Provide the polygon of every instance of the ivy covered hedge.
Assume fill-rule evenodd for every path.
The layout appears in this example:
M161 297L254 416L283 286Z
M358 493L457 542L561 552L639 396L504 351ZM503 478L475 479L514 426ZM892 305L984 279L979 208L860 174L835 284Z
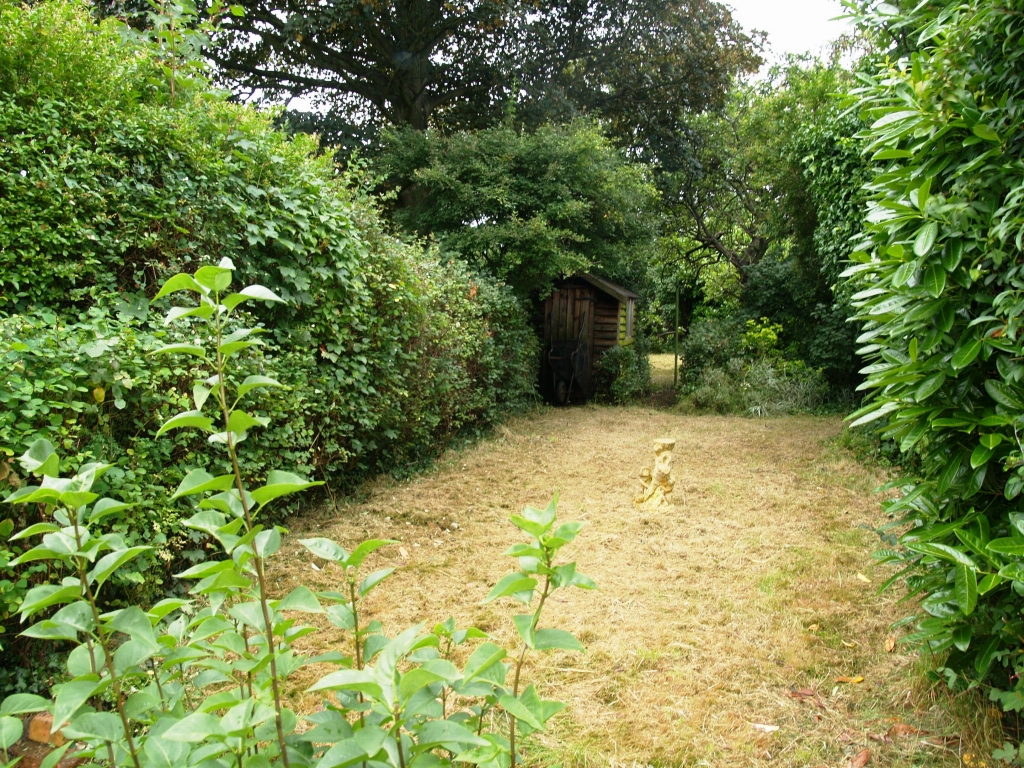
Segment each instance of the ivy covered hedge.
M178 76L172 91L161 53L143 41L125 41L112 23L96 25L78 5L52 1L24 7L0 3L0 443L0 496L20 482L10 460L38 436L59 447L68 471L86 461L116 460L102 492L139 505L121 524L123 535L159 545L146 561L115 577L125 599L143 602L161 592L172 562L205 557L198 540L179 525L188 505L163 501L186 473L208 461L196 437L153 438L166 416L189 408L195 373L186 362L149 357L153 349L172 340L189 341L189 332L164 328L165 301L149 302L162 278L228 257L245 283L260 282L288 302L259 309L271 321L252 372L279 379L288 389L259 403L276 426L250 438L247 471L256 476L282 459L334 487L430 457L454 438L533 402L538 344L519 302L507 287L438 251L399 241L387 233L355 178L340 175L311 137L286 135L273 128L272 117L229 102L199 78ZM0 625L4 624L33 575L4 569L17 548L0 542Z
M1024 84L1024 4L1017 0L946 1L898 12L891 7L865 12L862 23L891 28L918 50L886 61L857 91L863 115L871 127L864 133L874 166L866 237L847 272L861 291L853 296L861 324L868 402L855 416L855 422L875 423L909 455L912 472L895 483L903 493L887 507L894 518L884 559L902 567L898 573L921 600L912 639L943 661L946 677L954 684L985 683L1006 710L1024 710L1024 452L1021 445L1024 416Z

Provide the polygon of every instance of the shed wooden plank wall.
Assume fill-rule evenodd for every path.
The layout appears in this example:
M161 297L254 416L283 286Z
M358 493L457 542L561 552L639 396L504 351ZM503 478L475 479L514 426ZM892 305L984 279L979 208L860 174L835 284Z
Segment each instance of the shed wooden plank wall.
M551 341L578 340L582 322L586 321L587 327L583 337L588 344L592 346L594 342L594 312L593 289L588 287L570 286L557 291L546 301L545 316L545 337Z
M596 355L616 345L619 341L618 302L613 300L609 300L598 296L595 302L595 331L593 348Z

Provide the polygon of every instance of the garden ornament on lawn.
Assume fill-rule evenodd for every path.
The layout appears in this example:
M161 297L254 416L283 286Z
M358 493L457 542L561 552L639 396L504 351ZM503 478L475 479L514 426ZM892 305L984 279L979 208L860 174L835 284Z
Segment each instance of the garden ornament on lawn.
M655 441L655 460L653 468L644 468L640 475L642 487L640 494L634 499L635 503L643 508L654 510L666 510L671 508L672 504L669 498L674 486L671 463L676 440L669 438L663 438Z

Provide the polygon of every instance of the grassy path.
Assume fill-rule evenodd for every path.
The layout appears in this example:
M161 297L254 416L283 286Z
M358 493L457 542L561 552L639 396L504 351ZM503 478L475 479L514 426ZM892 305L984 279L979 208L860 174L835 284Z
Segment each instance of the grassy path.
M369 567L399 566L396 575L371 596L370 611L392 632L419 621L433 623L453 614L461 626L472 623L510 645L514 641L508 606L480 604L490 586L514 564L500 554L519 538L506 517L526 504L544 505L558 488L560 518L586 520L588 525L566 553L601 587L599 592L570 591L552 605L546 622L575 632L588 653L535 656L528 676L550 697L571 703L544 738L542 760L573 766L849 766L867 748L871 766L980 766L974 745L960 741L944 706L933 700L948 694L923 687L912 656L891 645L890 624L901 615L891 596L877 597L876 586L888 575L869 558L878 540L866 527L880 523L879 500L871 491L882 480L833 445L841 426L838 419L804 417L767 420L682 416L652 409L587 407L542 410L515 421L490 440L445 458L433 473L407 483L380 481L359 500L290 521L293 535L328 535L349 546L366 537L398 539L402 543L382 551ZM652 440L667 436L677 438L675 508L668 514L638 512L632 503L639 471L652 460ZM335 586L331 572L314 570L307 557L295 548L281 558L274 577L282 590L299 583L322 589ZM316 636L321 644L333 637L330 629Z

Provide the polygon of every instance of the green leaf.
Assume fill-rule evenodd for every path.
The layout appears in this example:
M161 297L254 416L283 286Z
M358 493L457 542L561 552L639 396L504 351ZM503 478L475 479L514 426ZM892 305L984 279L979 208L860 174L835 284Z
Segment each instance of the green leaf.
M407 701L417 692L423 688L436 682L445 682L446 678L439 674L433 672L422 667L411 669L402 676L399 686L399 695L401 699Z
M442 745L458 745L487 746L491 743L459 724L450 720L429 720L414 731L418 746L423 747L432 747Z
M973 126L972 131L975 135L984 140L996 143L1000 143L1000 138L998 134L990 125L983 123L978 123Z
M283 385L276 380L265 376L255 375L251 375L246 377L242 384L237 389L237 396L241 398L250 391L257 388L270 387L282 387Z
M124 731L122 722L117 714L110 712L86 712L72 719L70 723L63 729L63 733L67 738L79 740L84 739L95 739L117 743L121 743L124 738Z
M20 719L5 715L0 717L0 749L7 750L14 746L21 738L23 731L23 725Z
M1011 386L1000 380L988 379L985 383L985 390L996 403L1014 411L1024 411L1024 402L1019 399L1015 391Z
M379 570L371 574L364 579L359 588L359 594L362 598L371 591L376 586L393 573L395 569L393 567Z
M978 585L975 571L966 565L957 563L954 567L955 583L954 591L959 608L966 615L970 615L976 607L978 595Z
M18 460L26 471L39 476L57 477L59 473L59 458L53 446L48 440L40 438L35 440L28 449Z
M163 346L150 353L154 355L165 354L185 354L202 358L206 357L205 349L200 346L180 343Z
M201 411L188 411L177 414L162 425L156 434L157 437L170 430L179 428L194 427L209 432L213 431L213 424L212 419L203 415Z
M232 473L215 477L201 469L196 469L189 472L179 485L177 490L170 498L174 500L181 497L211 491L223 491L232 488L235 483L235 477Z
M284 598L278 603L275 609L279 611L298 611L306 613L324 613L323 609L313 592L308 588L304 586L299 586L294 589Z
M938 226L936 222L927 222L917 233L913 246L914 253L919 257L924 257L929 254L936 240L938 232Z
M7 697L0 706L0 715L16 715L46 711L49 707L50 701L44 697L33 694L23 693L18 693Z
M88 574L89 584L96 584L97 589L118 569L141 554L153 550L152 546L137 546L109 553L99 560L94 567Z
M526 646L532 649L535 647L535 635L533 626L535 617L532 613L513 616L513 621L518 633Z
M280 533L275 526L256 534L253 544L254 552L261 557L268 557L277 552L280 548L282 541Z
M175 306L170 309L163 320L165 326L184 318L198 316L204 319L209 319L213 315L214 309L212 305L204 302L195 307L181 307Z
M393 540L378 540L374 539L361 542L348 557L346 565L350 567L356 568L360 567L367 556L373 552L383 547L398 543Z
M382 690L374 675L366 670L341 670L325 676L306 691L310 692L321 690L349 690L366 694L378 700L382 695Z
M533 647L537 650L546 650L557 649L573 651L585 651L584 646L570 633L564 630L548 628L536 630L534 634L534 639L535 643Z
M155 734L151 732L145 742L143 750L153 768L179 768L188 764L187 759L190 753L191 749L186 742L164 738L162 734Z
M950 364L955 371L959 371L965 368L973 362L980 352L982 340L978 338L969 339L960 346L953 355Z
M934 298L939 298L945 287L947 274L944 268L940 265L932 265L925 269L922 280L922 284L928 294Z
M128 503L122 502L109 498L102 498L97 501L92 508L88 518L89 524L94 523L125 510L137 506L133 503Z
M946 380L946 374L943 372L938 372L924 379L918 387L914 394L914 399L918 402L922 402L941 388Z
M503 597L521 595L525 593L532 593L536 589L537 583L536 579L517 572L508 574L501 579L491 590L485 600L487 602ZM522 601L528 604L529 600Z
M220 724L220 719L208 713L198 712L187 716L173 725L164 732L160 738L172 741L191 743L201 742L210 739L219 739L225 736Z
M271 290L261 285L251 285L239 291L241 295L249 298L271 302L286 303L283 299L278 296Z
M59 686L54 703L52 733L58 730L94 695L106 687L107 683L98 679L96 675L86 675Z
M1024 539L1006 537L994 539L987 544L987 549L991 552L997 554L1008 555L1016 557L1024 557Z
M252 498L262 507L274 499L291 494L316 486L322 485L322 482L312 482L292 473L274 470L268 474L266 485L251 491Z
M499 705L507 711L512 716L523 721L536 730L543 730L543 724L538 717L525 706L519 699L507 694L500 696Z
M972 468L976 468L986 463L991 457L993 453L992 449L980 444L975 447L971 455L970 464Z
M160 647L156 639L155 633L149 618L138 606L132 606L117 612L109 622L110 628L126 635L135 641L143 644L154 652L158 651Z
M60 526L53 523L37 523L26 528L11 536L8 540L13 541L29 537L43 533L48 533L60 531Z
M179 274L172 277L166 281L160 290L154 297L155 300L174 292L186 290L204 295L208 292L190 275L186 274Z
M313 555L322 559L340 563L346 561L348 557L348 552L335 542L329 539L318 537L317 538L305 539L299 540L299 543L312 553Z
M204 266L196 271L194 277L197 283L211 292L215 291L220 294L230 286L232 278L232 274L230 270L212 266Z
M23 620L48 607L54 605L67 603L77 599L82 595L81 587L77 585L54 585L44 584L32 588L25 596L19 609Z

